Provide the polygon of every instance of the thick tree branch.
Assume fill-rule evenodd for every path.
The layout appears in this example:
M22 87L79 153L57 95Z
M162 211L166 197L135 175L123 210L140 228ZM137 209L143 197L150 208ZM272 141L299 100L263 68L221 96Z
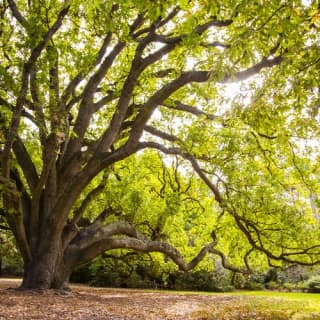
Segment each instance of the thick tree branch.
M44 36L42 40L31 52L30 56L27 62L24 64L22 76L21 87L19 95L16 104L12 117L9 131L7 135L2 158L2 166L3 170L2 175L5 177L9 177L10 165L10 155L15 136L17 132L23 107L27 93L28 88L29 76L38 58L41 54L44 49L53 36L61 26L62 22L64 18L68 12L69 6L61 10L56 21L46 34Z
M34 110L35 114L36 123L39 130L39 132L42 145L43 144L48 133L46 126L45 119L45 118L39 96L39 91L36 74L36 69L35 67L31 69L30 74L30 89L31 95L33 102L32 106Z
M203 82L207 81L212 77L212 73L207 71L189 71L183 73L176 79L165 85L152 96L151 96L137 116L134 122L128 144L134 144L138 142L141 136L143 129L156 107L163 104L166 99L172 94L180 88L192 82ZM279 57L272 59L262 59L258 64L243 71L238 72L233 75L226 76L218 82L223 83L242 81L250 77L255 74L259 73L262 69L271 67L280 64L283 58Z
M92 114L97 111L97 105L93 106L93 95L96 91L98 86L104 78L110 68L120 53L125 47L127 43L119 41L105 59L100 63L110 43L112 34L110 32L105 39L97 58L95 65L99 66L97 70L89 80L82 94L83 99L79 109L78 116L74 128L77 138L72 140L69 145L67 151L67 161L70 161L70 155L79 150L85 133L88 127ZM100 148L104 145L109 145L109 140L113 140L113 133L118 131L119 124L122 120L122 113L121 109L126 109L127 105L127 95L130 96L134 86L133 84L138 75L138 69L136 66L132 68L130 73L132 78L131 80L126 82L123 89L124 93L121 95L118 106L119 116L114 117L110 124L110 129L105 133L105 137L101 139L101 143ZM140 25L143 21L143 15L138 15L136 19L130 27L130 33L132 34ZM141 56L136 55L136 59L140 59ZM130 90L129 83L132 87ZM100 100L101 103L104 100ZM108 150L108 147L104 148Z
M278 65L283 61L283 57L279 56L280 57L272 58L264 58L259 62L255 65L242 71L236 72L235 74L226 76L221 80L218 82L223 83L231 83L236 82L243 81L249 78L254 75L258 74L262 69L269 68ZM213 74L214 76L214 71Z
M38 182L38 175L35 168L31 158L23 142L18 136L13 144L13 150L15 154L17 160L22 170L27 182L30 189L30 190L34 190L34 189Z
M90 241L86 234L81 237L81 236L72 243L73 248L70 249L78 253L78 259L77 264L90 260L102 252L113 249L120 248L132 249L143 252L162 252L174 261L182 271L188 271L196 267L209 251L212 250L217 243L216 237L213 242L203 247L195 258L191 262L187 263L181 253L175 248L167 242L155 241L149 240L137 231L134 226L126 222L116 222L102 228L101 230L90 236ZM115 235L126 235L129 237L111 238Z
M116 58L121 51L125 47L125 43L119 42L105 59L95 74L91 77L86 86L83 92L82 96L82 100L74 128L74 130L76 137L71 140L68 145L66 152L65 162L69 162L72 155L80 150L84 136L90 122L92 115L96 110L93 104L93 96L99 84L106 74Z
M56 156L57 144L57 136L53 133L49 135L49 136L44 147L43 156L42 163L43 161L43 167L39 178L36 186L32 191L32 203L30 216L29 229L29 233L31 237L30 244L32 247L36 246L36 241L38 233L39 223L41 214L44 214L44 212L40 212L40 208L41 202L40 200L43 193L44 186L46 186L46 191L50 190L52 199L55 197L56 181L55 172L55 168L54 168L57 155ZM49 177L51 178L48 185L47 184ZM46 210L46 213L50 212L50 210ZM47 201L46 206L50 205Z
M175 48L178 44L182 42L183 38L187 36L188 35L183 35L176 37L172 38L171 41L163 41L163 37L154 33L150 35L153 41L156 42L163 42L167 44L152 54L143 59L143 63L145 67L159 60L166 55ZM219 21L215 19L213 20L208 22L195 28L194 32L199 35L203 34L206 30L213 26L220 26L218 27L226 26L232 23L232 21L231 20L225 21Z
M84 79L86 75L84 73L80 72L72 79L66 88L62 95L61 100L61 105L65 105L72 94L74 93L75 89L80 82ZM111 42L112 37L112 33L108 31L108 33L104 39L96 57L95 61L90 69L92 70L98 66L101 62L104 57Z
M160 89L152 96L149 99L144 105L142 109L137 116L132 127L130 137L128 141L128 145L131 144L135 145L139 140L143 131L145 125L151 116L156 107L161 104L166 100L169 96L180 88L191 82L203 82L209 79L210 74L205 71L190 71L182 74L176 79L165 85Z
M28 22L23 16L17 7L17 6L14 0L8 0L9 5L13 15L20 24L26 29L30 28L29 27L29 23Z
M98 101L94 103L94 112L98 112L97 111L108 103L117 99L118 98L116 94L113 92L109 92L109 93Z
M141 59L142 53L146 46L153 41L157 41L158 36L154 33L156 26L154 28L150 28L148 35L140 42L136 50L136 54L132 64L131 74L133 79L129 75L123 89L124 94L119 98L118 111L113 118L109 127L106 131L99 145L99 150L107 150L113 142L114 138L120 129L123 119L124 112L128 107L129 98L131 97L131 93L133 89L132 85L136 80L139 74L148 66L159 60L175 48L175 46L183 39L181 38L174 43L170 43L151 54L145 58ZM192 74L186 73L165 87L165 89L160 89L154 96L149 99L148 105L157 104L154 100L159 100L158 104L166 99L172 93L187 83L194 81L202 82L208 79L210 74L205 72L196 74L193 81L192 79L186 80ZM136 123L129 140L136 141L138 136L142 134L142 127L139 128L139 122L143 122L151 116L154 106L149 109L149 106L144 106L145 112L141 113L137 118ZM225 26L233 22L231 21L219 21L215 19L205 24L197 27L195 30L196 34L201 34L207 30L210 26ZM206 79L198 80L196 79L204 76ZM161 94L164 97L160 98Z
M153 135L161 138L168 141L175 142L181 142L181 140L177 137L171 134L166 133L151 126L147 126L149 125L145 126L144 130L149 133Z
M70 223L73 224L77 224L87 208L92 201L104 190L106 182L104 178L99 185L90 191L83 201L82 202L79 208L74 211L73 218Z
M79 238L84 235L92 234L101 228L105 219L109 216L114 215L119 215L120 213L114 210L114 209L110 207L105 209L96 217L96 218L93 222L81 229L79 227L77 224L78 222L75 218L69 223L65 226L63 233L63 241L62 241L64 250L77 236L79 240ZM81 218L80 216L79 221Z
M46 47L49 42L57 31L58 31L62 24L63 20L67 14L69 10L70 6L67 6L59 12L57 19L50 29L47 32L39 43L32 51L30 57L28 61L28 64L34 65L36 61Z
M15 136L18 130L19 125L25 97L27 93L28 83L28 74L29 72L25 64L23 71L22 79L22 83L19 95L12 116L9 129L7 133L5 138L6 138L4 147L2 155L2 175L7 178L10 176L10 168L11 152L12 146L14 142Z

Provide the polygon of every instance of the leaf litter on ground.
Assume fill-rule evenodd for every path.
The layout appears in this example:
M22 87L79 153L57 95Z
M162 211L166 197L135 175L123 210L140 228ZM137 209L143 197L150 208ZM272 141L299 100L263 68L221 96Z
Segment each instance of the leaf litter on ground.
M71 285L72 291L67 293L52 290L40 291L19 291L15 289L19 286L19 280L0 279L0 320L12 319L17 320L42 319L87 320L181 320L284 320L320 320L320 311L316 312L311 308L307 314L301 310L306 305L302 303L297 304L295 300L289 301L284 298L236 294L206 294L143 290L102 288L95 288L83 285Z

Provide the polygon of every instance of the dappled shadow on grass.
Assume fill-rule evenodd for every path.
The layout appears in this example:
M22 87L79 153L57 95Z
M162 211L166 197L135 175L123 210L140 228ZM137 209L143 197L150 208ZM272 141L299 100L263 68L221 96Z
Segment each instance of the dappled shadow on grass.
M210 320L284 320L291 319L295 320L320 319L320 314L309 315L305 317L298 314L299 304L294 309L295 302L288 308L287 301L274 298L221 294L213 295L205 294L153 291L103 288L93 288L81 285L72 285L72 292L64 294L53 290L47 290L40 293L35 291L25 291L7 290L8 287L17 287L19 282L4 282L0 280L0 320L15 319L21 320L38 319L47 319L108 320L138 320L142 319L155 320L195 319Z

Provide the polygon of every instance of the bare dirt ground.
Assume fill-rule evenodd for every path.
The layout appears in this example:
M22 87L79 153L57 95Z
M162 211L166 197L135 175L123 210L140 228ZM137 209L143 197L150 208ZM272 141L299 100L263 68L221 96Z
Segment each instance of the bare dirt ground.
M110 319L116 320L137 319L199 319L204 318L200 315L210 305L215 305L223 303L231 304L233 299L238 298L191 295L187 295L161 292L148 292L140 290L113 289L105 288L95 288L73 284L71 293L64 294L50 290L43 293L24 291L17 291L13 289L18 287L20 281L12 279L0 279L0 320L15 319L15 320L40 319L77 319L81 320Z
M153 292L148 292L140 290L113 289L105 288L95 288L73 284L71 293L64 294L50 290L43 293L24 291L17 291L12 288L18 287L20 281L11 279L0 279L0 320L15 319L78 319L84 320L107 319L119 320L132 319L197 319L197 314L200 314L209 304L232 303L232 299L228 297L219 297L192 295L183 295L171 293Z
M238 296L183 294L153 291L121 289L95 288L79 285L71 285L72 293L63 293L51 290L43 292L27 291L20 291L14 290L19 286L20 280L0 279L0 320L12 319L17 320L41 319L46 320L53 319L76 320L138 320L143 319L150 320L207 319L223 320L246 319L268 319L242 311Z

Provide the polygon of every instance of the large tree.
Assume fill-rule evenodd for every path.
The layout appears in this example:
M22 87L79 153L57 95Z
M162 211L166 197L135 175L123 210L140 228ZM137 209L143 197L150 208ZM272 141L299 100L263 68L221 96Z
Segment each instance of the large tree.
M317 155L305 141L318 141L317 118L319 94L319 48L318 44L319 10L316 5L301 1L190 1L156 1L2 0L0 7L0 23L1 187L2 198L1 213L14 235L24 262L23 288L63 288L73 267L89 260L110 249L125 248L146 252L157 251L166 254L183 270L192 269L209 252L220 257L225 266L235 271L250 267L248 261L252 252L259 252L269 258L270 264L280 260L314 265L319 257L316 178L320 169L315 163ZM164 153L163 165L175 167L178 160L170 161L171 156L184 162L179 175L190 178L192 170L209 189L218 207L221 226L212 232L212 239L190 263L186 263L181 253L166 241L151 236L132 221L127 221L110 200L93 215L88 215L94 201L112 184L112 178L121 180L121 162L148 148ZM244 266L232 267L220 249L226 245L229 235L238 231L231 246L243 248ZM248 94L242 92L230 102L230 89L223 92L225 85L242 81ZM161 196L162 187L153 197ZM252 77L254 82L243 82Z

